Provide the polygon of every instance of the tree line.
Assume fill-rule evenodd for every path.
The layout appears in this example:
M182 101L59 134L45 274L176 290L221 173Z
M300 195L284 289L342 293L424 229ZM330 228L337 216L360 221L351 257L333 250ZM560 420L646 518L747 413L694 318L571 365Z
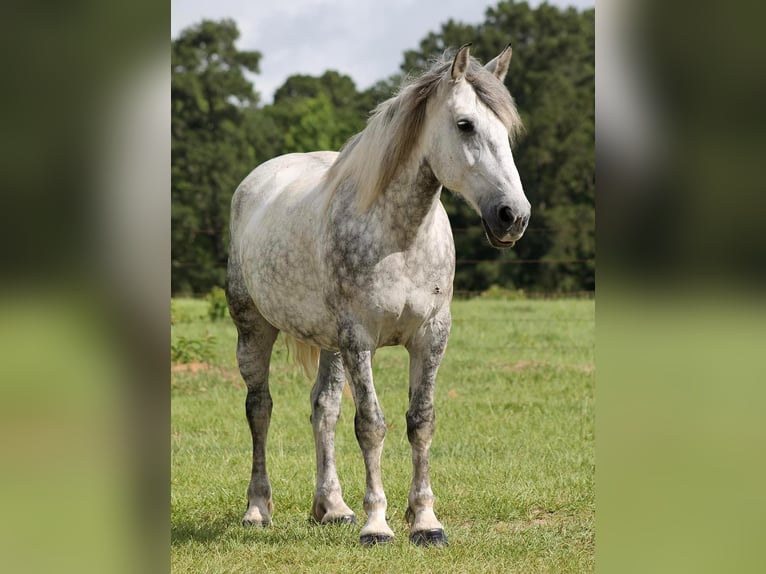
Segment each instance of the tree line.
M501 252L488 246L478 217L467 204L446 191L441 196L454 230L458 263L455 281L456 291L476 292L495 286L532 291L589 291L595 289L594 10L561 9L545 4L533 9L527 3L507 0L487 9L484 22L477 25L448 21L421 41L418 49L405 52L400 72L360 91L349 77L330 69L319 76L293 75L276 91L272 104L261 106L258 93L247 76L258 73L262 53L236 49L239 32L234 20L203 21L182 31L172 42L172 86L171 290L176 294L204 293L224 283L228 244L229 200L240 181L257 165L282 153L339 149L350 136L364 129L370 111L397 90L404 76L425 69L433 57L467 42L473 42L472 55L486 63L511 42L515 51L506 83L516 102L525 125L525 134L514 147L514 157L533 211L527 234L510 252Z

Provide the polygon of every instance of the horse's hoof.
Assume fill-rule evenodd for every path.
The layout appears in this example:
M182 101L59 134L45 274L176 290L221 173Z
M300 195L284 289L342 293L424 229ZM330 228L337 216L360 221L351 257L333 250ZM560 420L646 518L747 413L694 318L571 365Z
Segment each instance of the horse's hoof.
M369 547L377 545L382 545L390 543L393 539L393 537L389 535L381 534L368 534L360 536L360 541L361 545L365 547Z
M447 546L449 545L447 537L443 529L430 529L432 530L427 530L416 532L410 535L410 542L418 546L424 547L428 546L439 547Z
M338 516L328 520L322 522L321 524L326 525L334 525L338 524L343 525L356 525L356 520L355 515L350 515Z
M248 527L261 528L266 528L271 526L271 522L267 520L254 520L242 519L242 526Z

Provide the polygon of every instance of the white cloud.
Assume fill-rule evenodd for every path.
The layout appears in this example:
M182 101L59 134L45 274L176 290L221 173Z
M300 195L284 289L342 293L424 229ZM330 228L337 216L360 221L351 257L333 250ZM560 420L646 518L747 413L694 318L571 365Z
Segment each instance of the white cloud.
M172 0L171 34L175 38L181 30L204 19L232 18L237 22L241 35L238 48L262 51L261 73L252 79L264 102L271 101L274 92L290 75L298 73L316 75L332 69L351 76L360 89L368 87L375 82L399 71L404 51L417 48L420 40L430 32L437 32L443 23L450 19L473 24L482 22L487 8L498 2L467 0L263 0L255 2L251 0ZM564 1L548 3L564 6L593 7L594 0Z

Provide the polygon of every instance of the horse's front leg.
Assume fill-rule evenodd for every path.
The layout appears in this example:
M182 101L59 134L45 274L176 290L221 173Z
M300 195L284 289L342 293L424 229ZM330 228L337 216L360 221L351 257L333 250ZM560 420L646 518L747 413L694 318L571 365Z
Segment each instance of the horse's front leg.
M379 405L373 383L371 362L373 346L368 338L357 329L351 328L340 332L341 353L348 378L351 384L356 408L355 421L355 433L362 452L366 470L366 488L364 500L364 509L367 515L367 520L360 533L361 545L368 546L390 542L394 535L386 520L387 502L382 483L381 470L381 457L386 430L386 426L383 413Z
M317 378L311 394L312 406L311 420L314 432L317 463L317 483L312 508L312 518L321 524L336 523L355 523L355 514L343 501L341 488L336 469L334 449L335 427L340 414L342 392L345 382L344 368L340 354L322 350Z
M412 450L413 475L408 500L408 508L405 516L410 524L410 541L418 545L443 546L449 544L442 525L436 517L433 509L434 497L430 484L429 461L429 451L435 427L434 402L434 390L436 374L446 348L451 322L449 312L445 312L424 326L419 332L407 345L410 356L410 403L406 416L408 437Z

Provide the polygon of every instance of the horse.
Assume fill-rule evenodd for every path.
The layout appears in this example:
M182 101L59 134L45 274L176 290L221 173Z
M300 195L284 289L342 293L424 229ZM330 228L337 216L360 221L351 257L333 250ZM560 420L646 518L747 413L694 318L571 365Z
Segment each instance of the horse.
M260 165L241 182L232 198L226 292L230 314L238 332L237 361L247 389L245 408L253 443L252 467L243 525L270 526L273 511L272 492L266 468L266 442L272 410L269 382L270 356L278 333L282 331L304 370L317 373L311 393L311 419L316 451L317 477L310 517L318 524L355 523L355 513L344 501L335 463L334 440L343 387L348 380L355 406L354 428L367 473L363 507L367 517L358 539L363 546L389 543L395 535L386 520L387 501L381 478L381 456L387 426L374 388L371 363L377 347L403 345L409 353L409 405L406 415L407 436L411 445L413 470L406 513L410 542L422 546L445 546L449 541L435 513L429 470L429 451L435 427L434 382L450 333L455 251L450 224L440 200L442 185L465 199L480 216L488 242L498 249L510 249L526 230L531 210L513 160L511 144L523 126L513 99L503 83L512 55L510 44L484 67L470 56L470 44L462 45L453 57L441 56L426 72L403 83L397 94L374 109L363 131L349 139L339 152L322 151L281 155Z

